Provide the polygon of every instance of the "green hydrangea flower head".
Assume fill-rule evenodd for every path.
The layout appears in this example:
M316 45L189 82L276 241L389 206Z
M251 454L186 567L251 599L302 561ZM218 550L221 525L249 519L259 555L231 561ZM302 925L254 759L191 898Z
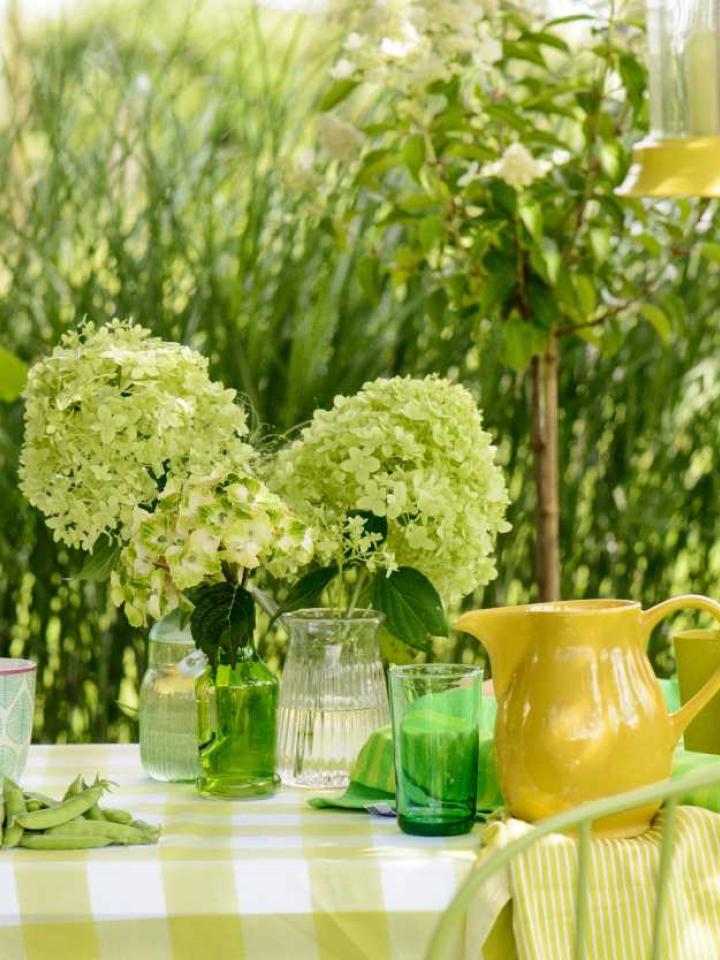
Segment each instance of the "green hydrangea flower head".
M245 469L255 456L251 447L242 440L248 433L245 412L235 401L236 393L209 379L208 360L188 347L154 338L148 330L129 321L116 320L97 329L91 322L65 335L51 355L33 366L26 390L26 429L20 469L21 487L28 500L43 512L56 540L90 551L102 533L121 541L129 538L138 504L153 504L168 475L180 479L223 456L240 469Z
M365 384L355 397L337 396L332 409L317 411L298 439L280 451L269 468L269 483L313 531L318 561L329 564L346 557L349 540L370 569L410 566L425 574L450 604L497 576L493 557L497 534L511 528L504 518L509 496L490 435L483 429L482 415L468 389L432 375L423 379L403 378L381 379ZM387 537L380 545L358 528L364 512L387 520Z
M119 562L111 577L112 599L117 606L124 605L129 623L142 626L148 618L158 619L180 606L187 606L184 593L199 585L231 579L242 585L248 575L260 567L279 578L292 576L312 558L313 546L309 530L292 515L285 503L255 476L238 471L231 459L214 463L212 469L200 469L182 478L171 478L161 494L152 513L140 505L134 510L131 539L120 554Z

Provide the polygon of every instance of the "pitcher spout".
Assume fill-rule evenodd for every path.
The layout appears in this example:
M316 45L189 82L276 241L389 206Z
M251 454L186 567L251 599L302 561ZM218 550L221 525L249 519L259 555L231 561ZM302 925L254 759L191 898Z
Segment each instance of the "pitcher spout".
M530 640L530 615L528 607L510 607L484 610L469 611L460 617L453 625L454 629L470 634L483 644L489 654L495 695L499 699L503 698L513 676L527 654Z

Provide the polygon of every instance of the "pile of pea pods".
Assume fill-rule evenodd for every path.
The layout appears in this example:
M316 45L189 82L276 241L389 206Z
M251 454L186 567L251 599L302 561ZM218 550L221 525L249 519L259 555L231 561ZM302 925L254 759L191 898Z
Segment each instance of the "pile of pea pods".
M87 785L79 775L68 788L60 802L37 792L27 792L7 777L3 779L3 789L0 801L0 837L2 850L17 847L44 850L76 850L118 845L152 844L157 842L161 828L133 818L131 814L122 810L100 807L99 802L111 784L98 778L93 785Z

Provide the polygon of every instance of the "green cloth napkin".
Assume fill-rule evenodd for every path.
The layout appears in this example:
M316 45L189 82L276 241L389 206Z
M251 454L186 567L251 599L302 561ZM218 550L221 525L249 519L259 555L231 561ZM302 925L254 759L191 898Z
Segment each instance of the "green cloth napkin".
M381 804L393 809L395 797L395 779L391 727L387 724L374 732L363 747L352 769L348 788L341 796L315 796L308 801L313 807L357 810L365 810ZM477 809L479 818L484 819L504 806L495 766L493 734L496 714L496 700L490 696L485 696L482 703L478 768L478 790ZM718 756L692 753L678 750L675 757L672 776L676 778L708 764L717 764ZM680 800L683 804L703 807L720 812L720 787L687 795ZM433 697L433 711L453 716L457 713L454 698L465 695L464 690ZM668 708L672 713L681 706L677 681L660 681Z

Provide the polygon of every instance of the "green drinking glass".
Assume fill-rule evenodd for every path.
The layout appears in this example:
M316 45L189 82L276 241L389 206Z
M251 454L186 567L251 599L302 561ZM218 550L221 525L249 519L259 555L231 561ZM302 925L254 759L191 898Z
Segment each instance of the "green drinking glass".
M389 676L396 782L396 801L399 826L405 833L428 836L451 836L469 832L474 826L476 814L479 736L482 701L483 669L478 667L450 664L391 666Z

